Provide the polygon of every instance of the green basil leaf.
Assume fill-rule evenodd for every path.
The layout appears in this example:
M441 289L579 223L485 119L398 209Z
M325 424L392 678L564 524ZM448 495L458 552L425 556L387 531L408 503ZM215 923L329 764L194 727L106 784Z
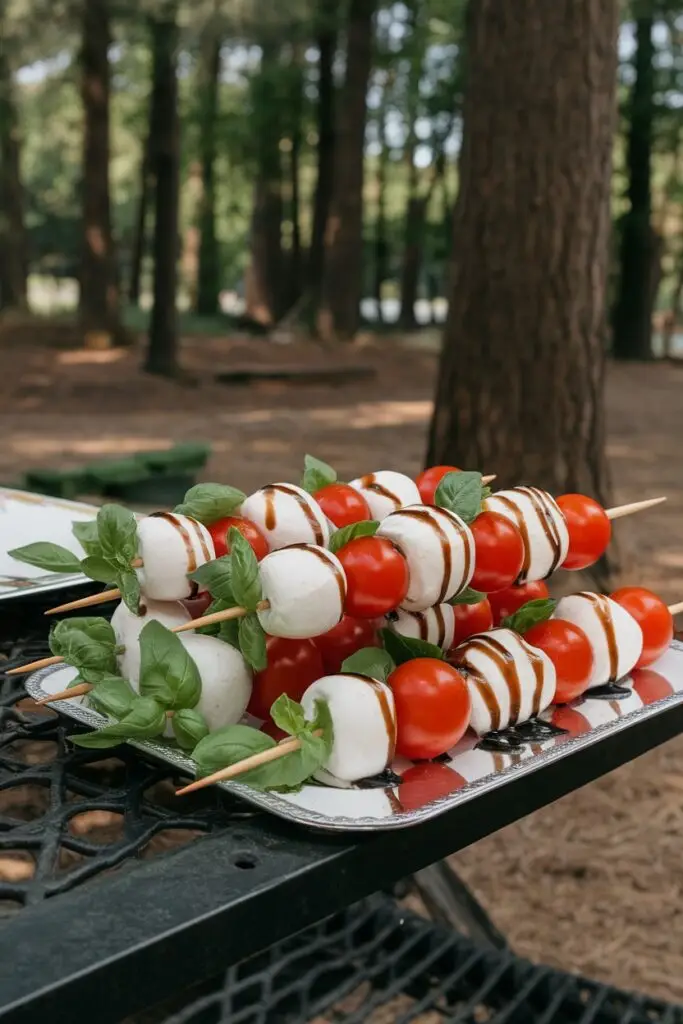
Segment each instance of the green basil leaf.
M130 711L136 695L129 683L119 676L107 675L98 682L89 693L88 698L97 711L119 719L123 717Z
M380 630L380 634L386 651L397 665L416 658L431 658L444 660L445 656L443 651L437 646L422 640L403 636L387 628Z
M189 578L197 582L208 590L211 594L213 599L219 599L225 602L225 607L235 606L239 603L235 599L232 586L232 555L226 555L205 563L189 574Z
M488 596L485 594L467 586L463 591L451 598L447 603L451 605L470 604L475 604L484 600Z
M241 652L247 662L256 672L261 671L267 667L266 635L255 613L251 613L239 619L238 632L238 645Z
M127 739L151 739L163 734L166 718L164 710L156 701L148 697L136 697L132 703L129 712L118 722L91 733L69 737L74 744L88 748L100 748L114 746Z
M205 525L211 524L225 517L234 515L246 498L245 493L231 486L214 483L207 483L194 486L185 494L183 502L174 509L175 513L190 516Z
M333 725L327 701L320 699L315 701L315 717L305 728L297 730L297 738L300 742L300 748L264 765L243 774L238 780L258 789L273 789L283 791L296 790L327 762L333 745ZM322 730L322 735L318 736L313 734L318 730Z
M279 728L291 735L297 736L309 727L303 708L300 704L290 698L287 694L283 693L271 706L270 713L272 719Z
M140 584L137 576L134 570L130 569L126 571L120 572L117 580L123 602L130 611L137 615L140 601Z
M182 643L180 638L156 620L150 620L143 628L139 636L140 654L140 693L146 697L155 699L165 709L193 708L201 696L201 679L196 664Z
M456 514L466 523L471 523L481 511L482 499L482 474L478 472L461 471L463 472L450 472L443 477L436 490L435 499L435 504Z
M177 710L171 719L174 736L181 749L191 751L210 732L203 716L194 707Z
M231 528L228 537L230 548L232 590L237 604L251 612L255 610L262 597L262 589L257 558L250 544L236 528Z
M313 494L321 488L337 481L338 477L336 471L328 464L310 455L306 454L304 458L304 471L301 482L301 487L308 492Z
M550 598L531 600L523 605L514 613L501 621L501 626L512 630L519 634L523 634L534 626L548 620L552 615L557 605L557 600Z
M93 580L108 584L118 582L119 575L119 571L116 565L99 555L88 555L81 564L81 568L83 573Z
M340 549L351 541L359 537L373 536L376 532L380 525L378 521L368 520L347 525L332 533L329 544L329 549L332 553L336 553Z
M54 655L62 657L66 663L75 667L84 678L94 684L105 675L117 675L116 652L116 641L114 631L109 622L101 617L80 617L59 621L53 625L49 639L50 650Z
M21 562L55 573L75 573L81 571L81 561L78 556L63 546L47 542L38 542L7 551L9 556Z
M99 540L97 522L95 519L88 521L74 521L72 524L72 532L87 555L101 555L101 548Z
M138 556L137 521L133 512L117 504L105 504L98 510L97 519L98 536L102 555L107 560L121 561L128 566Z
M275 741L266 734L249 726L237 724L225 727L209 734L198 743L192 754L192 758L196 762L198 775L205 776L236 763L246 758L276 746Z
M325 761L331 755L334 738L334 733L333 722L328 702L321 698L315 700L315 716L311 724L311 731L322 729L323 734L321 738L325 751Z
M240 641L239 639L240 619L229 619L223 621L218 624L219 630L217 635L220 639L236 649L240 651Z
M385 682L396 666L390 654L384 649L373 647L367 647L357 651L342 663L341 671L345 673L353 673L367 676Z

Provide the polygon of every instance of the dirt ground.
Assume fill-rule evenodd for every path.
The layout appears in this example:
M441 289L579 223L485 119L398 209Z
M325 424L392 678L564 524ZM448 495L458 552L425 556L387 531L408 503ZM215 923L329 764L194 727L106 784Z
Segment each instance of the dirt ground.
M210 440L214 451L205 475L249 490L270 480L297 480L306 450L334 464L343 479L384 467L415 473L421 467L436 367L434 339L422 336L414 344L381 338L334 357L337 362L375 367L376 378L337 385L264 383L245 387L216 384L212 374L248 362L324 364L325 353L251 340L202 339L184 344L183 363L194 379L182 384L141 376L137 352L87 352L31 346L0 348L0 481L10 483L29 467L65 466L188 440ZM519 954L683 1003L683 737L452 858ZM683 598L683 463L681 456L683 366L612 366L607 391L609 454L616 502L667 493L669 502L649 514L625 520L618 526L623 579L655 588L667 601Z

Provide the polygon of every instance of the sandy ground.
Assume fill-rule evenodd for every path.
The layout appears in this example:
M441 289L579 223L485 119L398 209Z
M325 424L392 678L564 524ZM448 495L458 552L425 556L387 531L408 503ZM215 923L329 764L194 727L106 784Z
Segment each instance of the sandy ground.
M334 360L374 366L376 378L351 384L224 386L211 382L215 370L258 360L299 363L326 360L323 352L270 346L261 341L202 340L186 344L182 359L195 382L183 384L142 377L137 353L96 353L0 344L0 480L8 484L29 467L79 465L89 460L190 439L211 441L214 450L205 477L233 483L247 491L269 480L298 479L305 450L334 463L343 479L380 467L417 473L423 456L437 361L428 340L408 349L389 339L369 343ZM458 855L452 860L520 954L683 1003L683 741L671 743ZM649 514L623 521L618 527L623 578L655 588L669 601L683 598L683 494L681 449L683 366L611 367L607 395L610 461L616 502L665 492L669 503Z

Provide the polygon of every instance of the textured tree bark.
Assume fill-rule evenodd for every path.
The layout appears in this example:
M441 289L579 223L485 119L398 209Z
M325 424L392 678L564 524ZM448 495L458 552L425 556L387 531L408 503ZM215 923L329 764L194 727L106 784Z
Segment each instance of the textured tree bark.
M109 177L110 151L110 73L108 53L111 40L108 0L84 0L82 11L81 91L84 113L83 174L83 242L80 275L79 309L86 346L105 347L123 340L119 311L119 292L111 216Z
M607 477L604 444L605 293L607 276L611 158L615 103L617 0L478 0L470 6L467 41L469 79L466 88L459 192L454 217L450 299L427 461L498 473L497 486L528 482L555 492L580 491L606 501Z
M651 160L654 114L654 68L653 17L651 13L636 21L635 78L629 101L630 118L627 153L629 210L622 219L620 242L620 281L613 319L613 351L616 359L645 360L652 358L652 316L656 294L652 275L656 241L651 224Z
M321 300L317 318L318 333L325 341L353 339L359 323L362 284L363 228L363 185L366 97L373 47L373 16L376 0L350 0L347 29L346 77L339 101L335 168L332 200L325 230L325 256Z
M313 220L309 253L308 276L308 287L314 299L319 295L322 279L325 248L324 244L325 228L329 212L332 193L335 144L335 93L333 66L337 43L337 25L336 20L337 0L320 0L319 27L317 42L319 57L318 68L317 141L317 177L314 198Z
M215 179L216 143L216 129L218 110L218 88L221 58L221 40L214 28L202 41L202 49L199 88L201 92L200 99L200 156L202 168L202 190L199 209L198 224L200 238L199 249L196 310L199 314L209 316L217 313L220 288L219 252L216 234L215 207L216 195Z
M148 124L147 136L145 140L143 153L140 165L138 201L131 255L131 262L130 277L128 289L128 299L132 306L139 306L142 272L147 240L147 219L149 202L152 186L150 167L150 129Z
M0 308L24 309L27 303L28 247L23 213L24 199L20 168L20 136L18 115L15 103L10 55L11 41L3 32L0 24Z
M153 242L154 271L153 284L153 304L145 369L154 374L172 376L177 373L178 328L176 299L179 238L179 173L180 155L176 55L178 43L178 29L173 5L167 5L164 19L151 22L153 61L153 71L150 154L152 172L155 184L155 226Z

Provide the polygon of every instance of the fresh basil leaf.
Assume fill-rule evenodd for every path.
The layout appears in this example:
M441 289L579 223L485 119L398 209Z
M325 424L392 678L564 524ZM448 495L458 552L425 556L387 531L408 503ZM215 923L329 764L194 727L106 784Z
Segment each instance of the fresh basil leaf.
M218 624L219 630L217 635L220 639L236 649L240 650L239 632L240 626L240 620L236 619L229 619L223 621Z
M279 728L293 736L297 736L309 727L302 706L283 692L272 705L270 709L271 718Z
M248 757L276 746L275 741L266 734L249 726L237 724L225 727L209 734L199 742L192 753L192 757L197 766L198 775L205 776L243 760Z
M185 708L176 711L171 720L174 736L181 749L191 751L210 732L203 716L195 708Z
M122 563L128 566L138 555L137 522L133 512L117 504L105 504L99 510L97 516L98 535L102 555L105 559Z
M109 675L104 677L93 687L88 696L90 701L98 711L119 719L123 717L130 711L136 695L129 683L119 676Z
M443 477L436 490L435 499L435 504L456 514L466 523L472 522L481 511L482 497L482 477L480 472L461 471L448 473Z
M238 603L235 599L232 586L232 555L226 555L205 563L189 574L189 578L197 582L208 590L214 599L219 599L225 602L226 607L236 606Z
M407 637L385 628L379 631L386 651L397 665L416 658L431 658L444 660L445 656L443 651L438 646L419 639Z
M72 524L72 532L87 555L97 555L101 554L101 548L99 540L97 522L95 519L88 521L74 521Z
M137 615L140 601L140 585L139 580L134 570L129 569L119 573L117 580L123 602L130 611Z
M238 646L243 656L255 672L261 671L267 667L266 635L255 613L251 613L239 619L238 634Z
M9 556L21 562L55 573L73 573L81 571L81 560L73 552L62 546L47 542L37 542L24 546L7 551Z
M301 482L301 487L308 492L313 494L321 488L337 481L338 477L336 471L328 464L310 455L306 454L304 458L304 471Z
M153 699L141 696L135 698L127 714L118 722L91 733L69 737L74 744L88 748L103 748L117 745L127 739L151 739L163 734L166 720L164 709Z
M225 517L234 515L237 510L246 499L245 493L231 486L214 483L206 483L194 486L185 494L183 502L174 509L175 513L190 516L205 525L211 524Z
M484 600L487 595L467 586L462 592L449 599L448 604L452 605L471 604L475 604Z
M140 655L140 693L146 697L155 699L164 708L170 709L193 708L201 696L201 678L196 665L179 637L156 620L150 620L143 628L139 635Z
M329 549L332 553L336 553L340 549L351 541L359 537L373 536L379 527L379 522L374 520L367 520L347 525L332 533L329 544Z
M297 729L297 738L301 744L300 748L240 776L238 780L258 789L289 791L296 790L327 762L333 745L333 725L327 701L320 699L315 702L315 716L305 729ZM322 730L322 736L314 735L317 730Z
M89 555L81 562L81 568L83 573L93 580L108 584L118 582L119 572L116 565L99 555Z
M66 663L76 668L83 677L93 684L105 675L117 675L117 669L115 649L116 643L114 631L109 622L101 617L81 617L58 621L52 628L49 639L50 650L54 655L62 657Z
M385 682L396 666L390 654L384 649L373 647L367 647L357 651L342 663L341 671L345 673L354 673L364 675Z
M233 527L229 532L228 538L230 549L232 590L237 604L251 612L255 610L262 597L262 589L259 570L258 561L252 547L239 530Z
M334 736L333 720L331 714L328 702L321 698L317 698L314 704L315 710L315 715L311 725L312 731L322 730L322 739L325 750L325 761L329 757L332 751Z
M519 634L523 634L534 626L548 620L552 615L557 605L557 600L550 598L531 600L523 605L515 612L501 621L501 627L510 629Z

